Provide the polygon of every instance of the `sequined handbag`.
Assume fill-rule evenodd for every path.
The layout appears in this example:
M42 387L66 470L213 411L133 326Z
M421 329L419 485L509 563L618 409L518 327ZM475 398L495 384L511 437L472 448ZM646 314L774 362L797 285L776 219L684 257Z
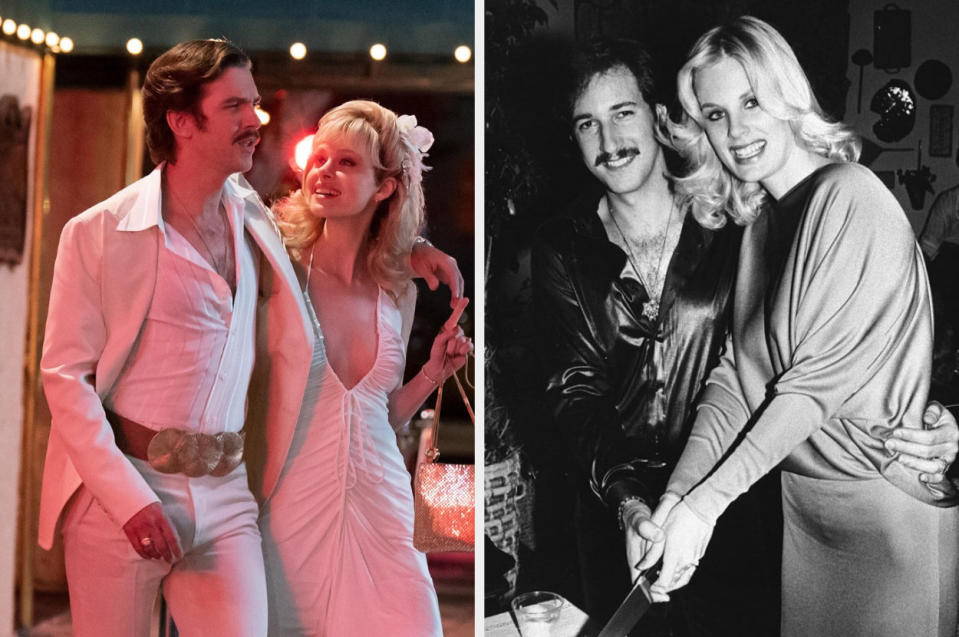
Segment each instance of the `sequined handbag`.
M430 445L426 453L427 460L418 464L414 481L414 534L413 541L415 548L423 552L460 551L474 551L475 497L474 464L436 463L439 452L436 446L438 434L443 388L439 385L433 419ZM474 416L465 391L454 371L453 377L466 406L470 419L475 424Z

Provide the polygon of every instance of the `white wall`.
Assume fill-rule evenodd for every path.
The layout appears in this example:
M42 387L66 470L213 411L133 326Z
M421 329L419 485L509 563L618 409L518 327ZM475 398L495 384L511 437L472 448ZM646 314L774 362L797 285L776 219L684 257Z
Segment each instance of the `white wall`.
M3 442L0 448L0 634L12 634L14 626L14 593L15 589L19 482L23 412L23 377L27 313L28 275L30 256L29 246L32 229L28 214L26 250L21 264L17 266L0 265L0 438ZM0 94L12 94L20 96L20 104L32 104L33 132L37 114L39 55L0 40L0 76L2 83ZM32 185L34 170L34 157L35 133L31 132L29 144L29 183L27 205L28 212L33 208Z
M959 45L955 35L956 27L959 22L959 3L955 0L896 0L897 7L911 11L911 66L892 75L871 65L864 67L863 82L862 113L857 114L857 92L859 80L859 67L849 62L847 78L852 82L847 96L845 120L862 135L878 142L871 128L880 117L868 109L874 94L892 78L902 79L915 90L915 74L920 64L929 59L937 59L949 66L953 77L952 87L941 99L931 101L917 95L918 103L916 123L911 133L898 142L878 143L884 147L911 147L913 152L883 152L871 166L875 170L915 169L917 142L922 141L922 163L928 166L937 178L933 184L934 194L927 193L922 210L913 210L904 185L897 183L893 191L909 217L916 232L920 231L936 195L946 188L959 184L959 168L956 164L956 136L959 131L959 107L954 112L952 155L948 157L929 157L929 113L931 104L951 104L956 106L959 99ZM885 0L850 0L850 23L849 56L859 49L873 50L873 13L887 4Z

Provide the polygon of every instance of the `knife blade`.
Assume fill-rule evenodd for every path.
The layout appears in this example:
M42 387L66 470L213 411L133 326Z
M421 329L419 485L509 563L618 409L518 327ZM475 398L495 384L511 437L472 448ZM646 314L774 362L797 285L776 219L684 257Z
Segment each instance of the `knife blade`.
M624 637L629 633L651 606L653 602L650 590L650 583L644 572L638 579L629 593L600 632L598 637Z

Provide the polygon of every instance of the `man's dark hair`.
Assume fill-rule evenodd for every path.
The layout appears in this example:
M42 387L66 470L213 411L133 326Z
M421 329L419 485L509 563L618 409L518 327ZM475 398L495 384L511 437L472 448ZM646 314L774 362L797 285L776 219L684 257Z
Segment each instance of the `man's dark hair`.
M205 39L180 43L164 53L153 62L147 72L142 91L147 143L153 162L176 161L176 145L174 136L166 121L166 111L190 111L202 127L204 120L199 105L203 95L203 86L217 79L227 69L233 67L250 67L250 59L243 51L226 39Z
M571 63L570 83L567 93L567 112L571 115L576 100L582 95L593 76L607 72L618 67L626 67L635 78L641 94L651 109L661 100L657 89L656 74L651 56L643 45L635 40L623 39L594 39L581 44L577 47L572 56Z

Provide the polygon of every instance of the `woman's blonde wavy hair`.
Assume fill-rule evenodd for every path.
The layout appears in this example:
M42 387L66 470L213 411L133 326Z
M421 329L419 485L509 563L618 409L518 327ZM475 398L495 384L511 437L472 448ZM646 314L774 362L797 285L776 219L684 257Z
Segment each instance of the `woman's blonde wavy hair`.
M412 247L424 224L425 201L419 171L410 168L422 164L421 153L400 130L394 112L372 101L354 100L345 103L329 111L320 119L313 143L314 149L321 140L330 135L345 135L366 146L372 161L377 182L394 177L397 186L390 196L379 203L372 219L366 244L365 262L371 277L397 298L409 288L410 274L407 264ZM295 260L302 259L312 247L323 227L323 219L311 214L302 186L274 204L273 210L288 250Z
M674 185L682 203L690 206L694 216L704 227L716 229L725 226L727 215L738 225L748 225L758 217L769 196L760 184L740 181L725 168L711 146L703 128L704 119L693 86L695 73L726 58L737 60L744 69L761 108L774 117L788 122L798 143L812 152L836 161L857 161L861 147L857 135L841 123L830 121L824 114L792 49L778 31L763 21L750 16L744 16L706 32L694 45L677 78L679 100L684 112L680 122L674 122L661 111L659 118L659 139L677 150L686 161L686 176L675 178Z

